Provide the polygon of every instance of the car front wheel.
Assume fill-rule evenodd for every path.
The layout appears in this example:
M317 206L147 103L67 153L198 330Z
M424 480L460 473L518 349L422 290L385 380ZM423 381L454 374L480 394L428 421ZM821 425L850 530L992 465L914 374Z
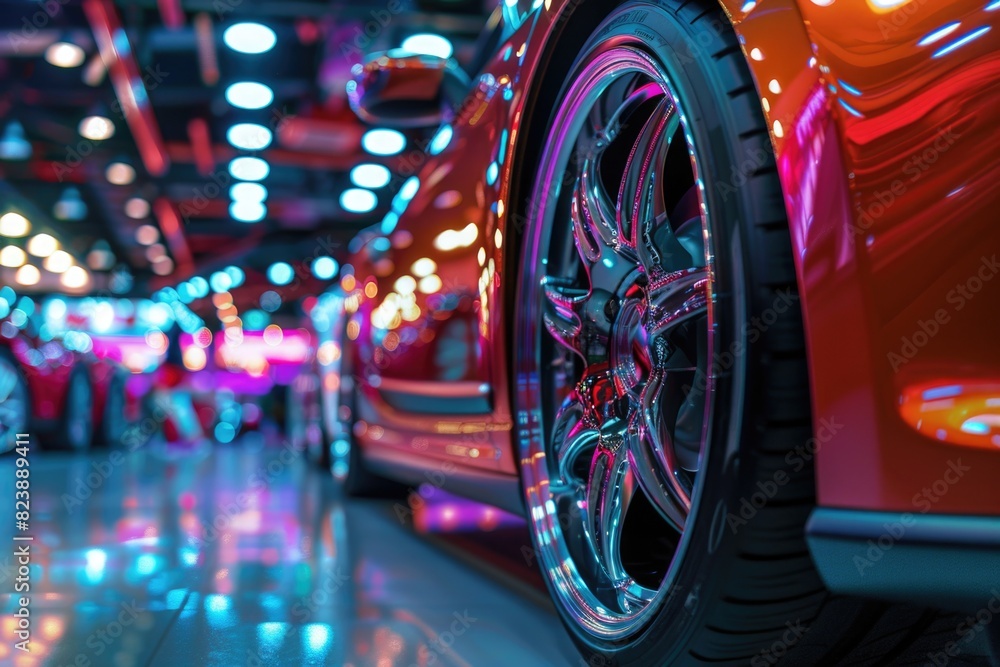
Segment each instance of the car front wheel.
M955 632L947 617L928 611L831 597L814 569L804 538L804 524L816 500L812 458L798 455L813 437L804 336L788 226L768 132L742 51L719 8L697 2L625 2L594 32L567 78L545 134L550 138L535 171L528 226L523 236L515 331L515 398L522 482L534 547L556 608L590 665L785 664L872 664L890 657L921 656Z

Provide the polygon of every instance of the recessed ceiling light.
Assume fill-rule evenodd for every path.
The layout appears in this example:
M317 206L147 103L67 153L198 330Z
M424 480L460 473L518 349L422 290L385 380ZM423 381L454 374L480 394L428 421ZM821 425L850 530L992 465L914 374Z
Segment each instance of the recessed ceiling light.
M90 279L87 270L79 266L72 266L60 277L60 281L63 286L72 289L77 289L86 286Z
M15 275L15 281L22 285L34 285L39 282L41 275L37 267L27 264L18 269Z
M403 49L412 53L435 56L442 58L449 58L453 53L453 48L451 42L442 36L430 33L419 33L411 36L405 39L402 44Z
M340 197L340 205L346 211L353 213L365 213L369 212L375 208L377 204L377 198L374 193L368 190L359 188L351 188L344 191Z
M362 140L362 146L364 150L373 155L386 156L396 155L402 151L406 144L406 139L400 132L390 129L379 128L370 130L363 135Z
M82 48L74 44L66 42L57 42L50 45L45 52L45 60L56 67L69 68L76 67L82 64L85 58L85 54Z
M55 273L65 273L73 264L73 257L63 250L57 250L47 257L44 261L44 268L49 271Z
M30 254L42 258L47 257L60 248L57 240L51 235L42 233L36 235L29 240L27 245L27 249Z
M232 106L245 109L261 109L271 104L274 98L273 89L261 83L247 81L230 84L225 92L226 99Z
M264 186L255 182L242 182L232 185L229 192L230 198L234 201L243 201L262 202L267 198L268 192Z
M230 287L233 288L241 286L245 280L245 274L243 270L236 266L232 265L227 267L223 270L225 274L229 276L230 280Z
M232 287L232 278L224 271L218 271L210 275L209 283L212 290L217 293L225 292Z
M238 200L231 203L229 209L230 215L237 221L250 223L257 222L263 219L266 215L267 210L265 205L258 201L242 200Z
M174 270L174 263L168 256L164 255L156 259L152 264L152 269L154 273L161 276L168 275Z
M281 286L290 284L294 276L294 271L289 263L283 262L276 262L269 267L267 271L268 278L272 284Z
M60 198L53 207L53 214L58 219L76 221L84 219L88 209L77 188L70 187L65 190Z
M23 160L32 156L32 144L27 138L23 127L18 121L14 120L8 123L0 139L0 159L9 160Z
M312 262L311 269L316 278L323 280L328 280L333 278L337 273L339 266L334 258L327 256L322 256L317 258Z
M116 259L114 254L110 250L102 248L95 247L87 254L87 263L90 268L96 270L109 270L114 264Z
M237 148L251 151L262 150L268 147L271 143L273 136L271 130L262 125L253 123L239 123L229 128L227 132L227 139L231 145Z
M12 268L16 268L25 264L27 260L27 254L20 247L9 245L0 250L0 266Z
M416 277L421 278L431 275L436 271L437 265L435 261L426 257L424 257L414 262L411 268L411 270Z
M270 170L268 163L262 159L254 157L239 157L232 160L229 165L229 171L231 176L240 180L249 181L258 181L267 177Z
M390 182L391 176L389 169L382 165L376 164L360 164L353 168L350 174L351 182L357 187L374 189L384 187Z
M115 185L128 185L135 181L136 175L135 169L131 165L121 162L115 162L108 165L105 174L108 181Z
M137 242L143 245L150 245L157 242L160 236L158 229L153 225L148 224L137 227L135 234L135 238Z
M84 138L96 141L106 140L114 135L115 131L115 127L112 121L108 118L95 115L86 117L81 121L78 127L79 132Z
M164 245L160 243L154 243L146 248L145 255L148 261L154 262L159 258L166 255L166 249Z
M127 216L134 219L142 219L148 216L150 212L150 203L140 197L133 197L126 201L124 209Z
M26 236L31 231L31 223L22 215L15 212L9 212L0 217L0 236L12 238L18 238Z
M250 54L258 54L266 52L273 48L276 43L276 36L273 30L259 23L247 22L235 24L226 29L223 34L223 41L230 48L238 52Z

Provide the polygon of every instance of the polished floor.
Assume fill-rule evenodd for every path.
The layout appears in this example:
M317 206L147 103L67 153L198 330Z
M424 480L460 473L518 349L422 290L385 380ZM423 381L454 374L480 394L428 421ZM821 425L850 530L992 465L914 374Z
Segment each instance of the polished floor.
M153 442L121 457L106 449L79 455L31 452L31 523L24 535L33 535L30 577L31 655L15 650L14 585L18 575L12 547L5 546L0 557L1 665L107 665L115 667L154 665L344 665L381 667L450 666L489 667L579 665L579 660L551 608L522 581L491 574L470 562L477 560L398 519L391 501L342 501L329 478L290 452L252 437L233 444L181 448ZM0 457L0 496L14 498L14 457ZM13 517L0 520L0 541L14 545Z

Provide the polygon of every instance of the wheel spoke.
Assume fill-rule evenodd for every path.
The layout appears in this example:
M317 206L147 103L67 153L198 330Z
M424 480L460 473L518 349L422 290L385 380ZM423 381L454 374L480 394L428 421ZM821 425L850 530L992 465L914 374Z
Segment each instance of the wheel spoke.
M679 126L679 118L670 99L664 96L643 126L631 150L618 193L617 212L618 227L628 240L628 245L639 254L641 263L659 263L654 245L650 236L655 219L664 213L661 182L663 176L662 171L671 138ZM651 254L651 259L644 259Z
M550 334L562 345L572 351L585 356L582 344L582 337L584 326L582 314L590 291L574 287L568 279L561 279L549 276L543 282L542 287L546 300L543 317L545 325Z
M607 257L606 251L623 256L634 261L631 251L621 234L616 218L615 205L606 192L597 174L597 159L589 158L582 162L581 169L573 194L571 213L577 246L584 261L591 266Z
M564 402L555 420L552 441L556 444L555 463L557 475L550 480L550 490L556 494L574 492L580 487L581 481L575 471L579 459L586 453L596 448L600 433L585 422L585 409L578 392L574 390Z
M663 390L666 372L662 367L656 367L652 372L641 394L634 436L629 441L629 454L638 483L660 513L676 530L682 531L691 506L690 493L681 476L682 472L674 449L672 439L663 418L664 408L664 394Z
M685 322L706 313L709 299L710 276L708 268L691 268L678 271L650 276L650 282L647 287L648 310L645 317L645 324L648 335L652 339L667 332Z
M609 579L616 588L629 578L622 564L620 554L622 530L625 514L634 492L635 484L631 473L625 440L626 422L612 420L602 428L592 460L586 487L586 511L587 533L596 557Z

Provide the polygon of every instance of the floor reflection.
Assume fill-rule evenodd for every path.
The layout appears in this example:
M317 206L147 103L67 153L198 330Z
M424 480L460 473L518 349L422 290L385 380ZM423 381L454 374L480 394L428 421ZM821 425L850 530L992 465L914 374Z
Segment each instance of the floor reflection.
M0 603L3 609L0 664L135 667L141 665L352 665L357 667L575 665L574 651L553 613L444 552L401 524L386 501L341 501L328 477L309 467L292 451L248 439L232 445L179 449L153 443L126 455L100 449L85 455L31 453L31 543L31 655L14 650L13 592L17 572L10 548L0 558ZM14 457L0 458L0 495L14 498ZM4 519L0 539L12 545L13 521Z

